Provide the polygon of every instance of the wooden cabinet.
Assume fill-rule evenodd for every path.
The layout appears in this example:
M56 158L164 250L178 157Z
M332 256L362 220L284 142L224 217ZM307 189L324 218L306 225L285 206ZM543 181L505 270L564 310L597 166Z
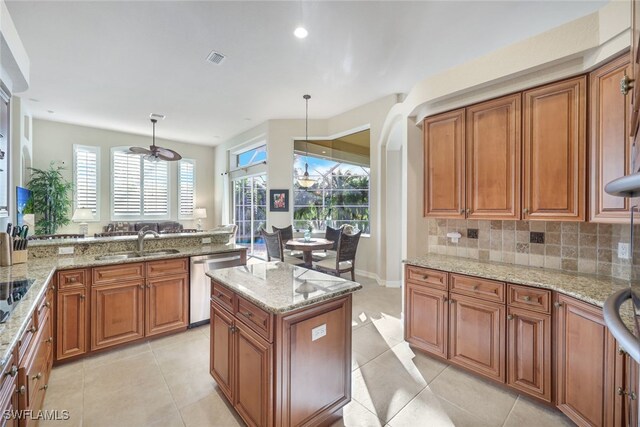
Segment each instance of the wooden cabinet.
M581 221L585 219L586 140L586 77L582 76L523 92L523 219L528 220L534 219L563 221L568 220Z
M630 105L629 129L628 130L633 143L637 141L640 119L640 84L636 84L640 81L640 5L637 0L631 0L631 47L630 58L632 71L629 77L632 81L636 82L631 88L628 94ZM633 158L636 172L639 165L636 159ZM639 149L637 154L640 155Z
M424 217L430 217L465 218L464 206L465 156L465 110L461 109L424 119L424 190L425 194L424 203Z
M599 426L608 426L613 424L615 406L614 382L615 378L614 372L616 349L614 337L608 332L603 319L602 310L558 293L555 307L556 343L556 401L558 408L578 425Z
M233 338L234 320L232 316L216 304L211 303L210 330L210 372L220 388L230 402L233 402L232 385L233 357L234 353Z
M491 378L505 382L505 364L506 360L505 351L505 306L501 304L482 300L462 295L451 293L449 300L449 359L453 362Z
M407 283L405 290L405 340L415 346L443 358L447 358L448 322L448 292L432 289L424 285L412 283Z
M189 287L188 274L167 276L147 279L145 313L146 313L145 334L147 337L167 332L178 329L183 329L187 327L189 321L188 316L189 298L188 300Z
M144 278L135 280L92 287L91 302L91 349L96 350L139 339L144 337L144 293L145 287Z
M627 99L620 91L620 82L624 76L632 73L628 54L613 61L594 71L589 75L590 85L589 107L590 111L590 185L589 218L590 222L625 223L629 222L629 214L630 204L629 199L611 196L604 192L604 188L607 183L631 172L631 153L632 141L629 137L629 126L630 105Z
M17 353L14 348L4 366L0 371L0 414L8 414L12 411L18 410L18 392L17 382L18 368ZM15 418L7 418L3 416L0 420L0 426L5 427L18 427L18 420Z
M57 272L58 291L56 297L56 316L55 320L56 338L56 361L84 354L89 350L88 340L89 310L89 284L90 270L69 270Z
M466 109L466 209L467 217L471 219L519 219L521 208L521 94L519 93L471 106Z

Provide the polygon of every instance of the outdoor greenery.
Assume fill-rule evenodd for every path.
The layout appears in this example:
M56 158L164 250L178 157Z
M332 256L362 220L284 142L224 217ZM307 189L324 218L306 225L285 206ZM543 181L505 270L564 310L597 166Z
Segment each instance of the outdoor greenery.
M61 172L65 169L63 166L56 166L53 161L47 170L34 168L30 168L32 174L30 180L27 184L27 188L32 192L33 211L35 215L36 224L36 234L55 234L58 228L68 224L70 220L71 197L72 183L68 182L63 176Z

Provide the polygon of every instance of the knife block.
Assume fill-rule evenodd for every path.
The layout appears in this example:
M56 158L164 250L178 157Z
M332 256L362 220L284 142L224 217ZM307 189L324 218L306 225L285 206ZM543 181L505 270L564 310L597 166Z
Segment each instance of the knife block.
M14 250L12 253L12 263L15 264L26 263L27 261L28 250Z

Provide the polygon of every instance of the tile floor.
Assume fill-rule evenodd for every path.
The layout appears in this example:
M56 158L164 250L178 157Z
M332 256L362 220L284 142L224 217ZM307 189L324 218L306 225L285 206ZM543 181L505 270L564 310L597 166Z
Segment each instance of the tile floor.
M573 425L570 421L556 410L543 407L523 397L468 374L461 370L411 350L403 340L400 290L380 287L370 279L358 278L365 288L354 295L353 314L353 375L352 402L344 408L344 419L334 426L390 427L491 426L536 427ZM209 344L209 327L201 327L184 333L135 345L54 368L44 405L45 409L69 410L71 420L40 422L41 427L83 426L88 427L111 426L219 426L228 427L244 425L223 397L208 372Z

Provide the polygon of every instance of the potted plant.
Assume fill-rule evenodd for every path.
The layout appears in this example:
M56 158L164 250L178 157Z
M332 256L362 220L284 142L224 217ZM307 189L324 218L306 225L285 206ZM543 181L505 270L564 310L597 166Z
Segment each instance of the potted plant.
M31 179L27 184L27 188L32 191L33 211L36 217L36 234L55 234L58 228L69 223L69 212L71 205L70 191L72 188L72 183L68 182L63 176L61 172L65 169L63 166L55 166L53 161L47 170L33 168L29 168L31 171Z

